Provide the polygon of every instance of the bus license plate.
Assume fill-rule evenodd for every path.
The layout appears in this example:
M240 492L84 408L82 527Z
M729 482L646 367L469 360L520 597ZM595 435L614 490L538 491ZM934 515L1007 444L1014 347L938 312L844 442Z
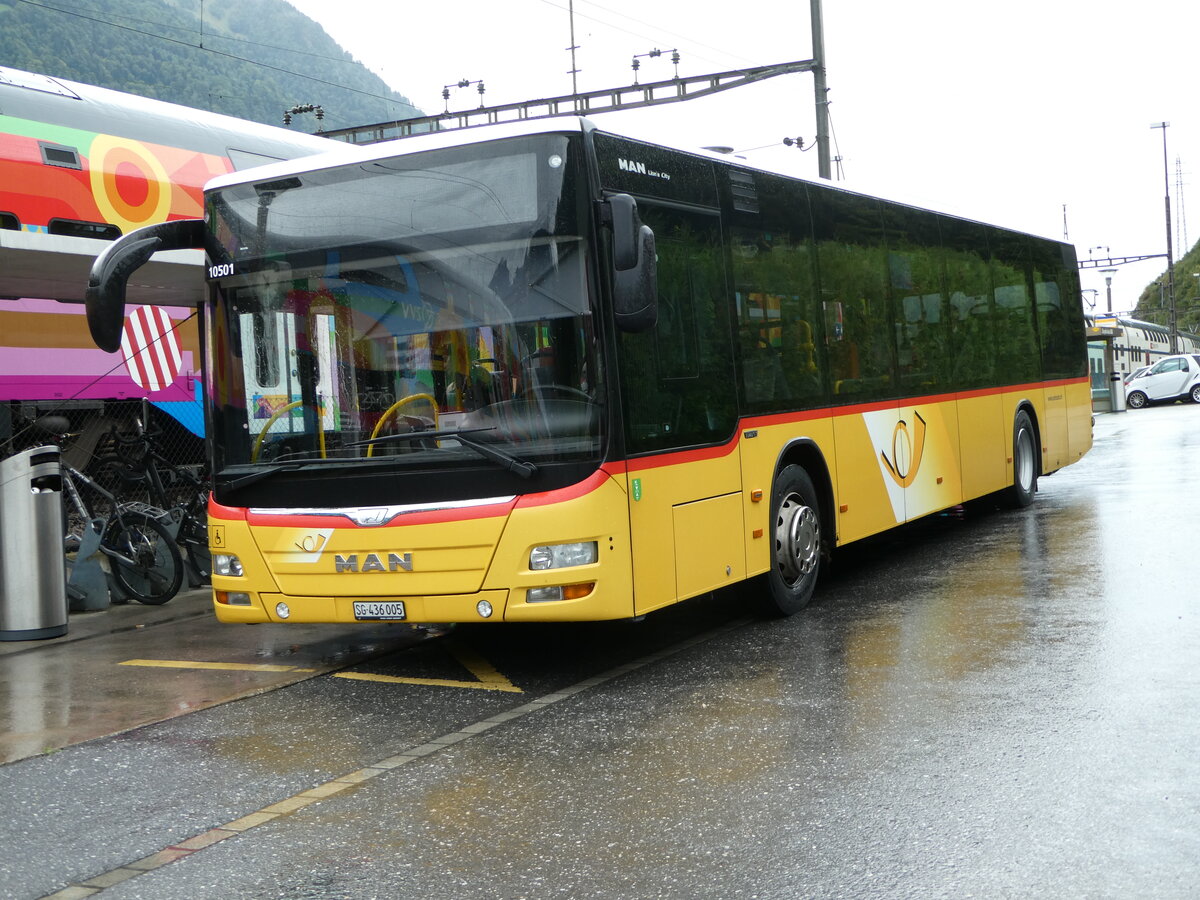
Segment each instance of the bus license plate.
M355 620L404 620L406 616L405 605L400 601L354 601L353 606Z

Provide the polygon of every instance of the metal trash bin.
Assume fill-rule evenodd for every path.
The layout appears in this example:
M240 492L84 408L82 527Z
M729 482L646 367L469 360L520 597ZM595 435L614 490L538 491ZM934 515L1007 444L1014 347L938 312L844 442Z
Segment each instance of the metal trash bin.
M1123 412L1127 410L1125 387L1123 376L1118 372L1112 372L1110 382L1111 394L1112 412Z
M0 641L37 640L61 636L67 632L68 611L66 589L60 449L54 445L23 451L0 462Z

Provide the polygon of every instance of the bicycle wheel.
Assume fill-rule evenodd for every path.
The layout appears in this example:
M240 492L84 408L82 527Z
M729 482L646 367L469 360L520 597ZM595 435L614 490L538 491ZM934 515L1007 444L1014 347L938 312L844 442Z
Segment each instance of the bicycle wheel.
M186 509L176 539L181 551L186 557L186 561L202 584L211 584L211 552L209 547L207 529L207 515L202 509L199 517Z
M118 515L114 514L107 523L103 544L109 551L110 566L117 585L132 598L144 604L162 605L176 595L182 583L183 565L179 549L164 526L152 517L143 513L125 512Z

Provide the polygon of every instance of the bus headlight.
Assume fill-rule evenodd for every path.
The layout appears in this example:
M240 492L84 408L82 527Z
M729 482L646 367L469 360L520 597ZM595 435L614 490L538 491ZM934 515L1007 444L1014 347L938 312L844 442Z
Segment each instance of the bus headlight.
M598 558L598 545L596 541L538 546L531 551L529 561L529 568L536 571L580 566L596 563Z
M222 576L242 576L244 572L240 559L236 555L224 554L215 554L212 556L213 568L213 573Z

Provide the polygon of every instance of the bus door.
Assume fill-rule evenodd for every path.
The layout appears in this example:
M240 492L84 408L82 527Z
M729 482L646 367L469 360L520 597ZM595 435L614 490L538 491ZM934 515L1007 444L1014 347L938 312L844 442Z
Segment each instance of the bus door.
M629 455L628 482L636 615L741 580L746 570L739 456L735 451L736 399L729 298L718 215L656 205L639 198L640 218L654 231L656 240L659 312L656 327L645 333L621 335L618 353L626 448Z

